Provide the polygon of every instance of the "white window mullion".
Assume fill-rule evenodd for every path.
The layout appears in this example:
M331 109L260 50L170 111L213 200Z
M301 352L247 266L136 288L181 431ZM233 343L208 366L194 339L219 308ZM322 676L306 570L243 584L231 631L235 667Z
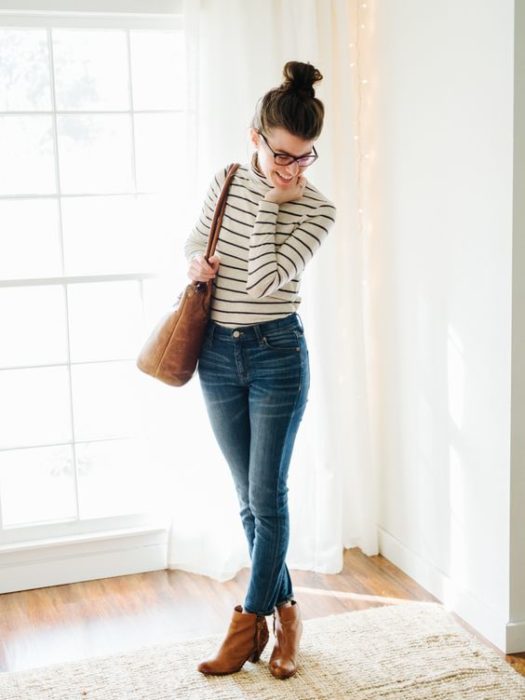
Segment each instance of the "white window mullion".
M98 27L137 29L183 29L183 0L166 0L162 3L157 0L127 0L125 5L117 0L88 0L83 4L77 1L72 12L70 0L44 4L39 0L31 2L7 2L0 0L0 25L27 27L69 27L100 28Z
M135 121L134 112L133 89L132 82L131 59L130 32L128 28L126 32L126 44L127 50L128 72L129 103L131 131L131 147L133 186L135 197L137 192L136 158L135 137Z
M64 244L60 176L60 164L58 144L57 112L55 82L54 60L52 34L52 28L47 28L47 35L50 79L51 105L52 103L53 144L55 159L55 169L56 191L58 210L58 228L62 273L63 277L65 273ZM68 295L68 285L62 281L64 292L66 335L66 347L67 369L69 382L70 428L72 440L71 444L73 463L73 483L76 521L80 513L79 503L77 461L74 426L74 407L72 387L72 377L70 343L70 329Z
M84 16L114 14L125 16L130 15L163 16L171 16L180 14L183 9L183 0L128 0L124 3L120 0L75 0L73 11L71 0L0 0L0 12L8 12L42 14L55 16L64 13Z

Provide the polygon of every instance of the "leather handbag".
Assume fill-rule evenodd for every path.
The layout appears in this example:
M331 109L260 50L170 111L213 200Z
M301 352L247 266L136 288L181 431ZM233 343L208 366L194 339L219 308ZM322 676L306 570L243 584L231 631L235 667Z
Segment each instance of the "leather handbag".
M213 280L203 282L190 282L175 302L159 321L152 331L141 350L136 361L137 367L143 372L171 386L181 386L187 383L194 374L202 347L210 310ZM206 262L214 253L218 239L230 185L236 170L240 167L240 163L232 163L229 167L224 184L217 202L209 234L205 256Z

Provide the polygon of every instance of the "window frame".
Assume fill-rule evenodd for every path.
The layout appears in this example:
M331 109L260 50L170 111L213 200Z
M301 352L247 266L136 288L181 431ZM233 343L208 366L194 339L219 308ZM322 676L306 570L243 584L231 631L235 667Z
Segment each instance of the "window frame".
M51 49L51 30L57 28L98 29L121 29L127 31L128 59L129 55L130 30L184 30L183 4L186 0L168 0L164 2L140 0L130 2L126 11L106 11L120 3L95 0L95 2L78 3L75 11L62 11L70 2L44 3L46 10L41 9L43 3L37 1L22 3L26 9L21 11L19 1L16 11L4 7L10 3L0 2L0 28L46 29L48 45ZM99 535L106 533L160 526L166 528L166 513L155 514L143 512L104 517L68 520L25 525L7 526L3 524L0 499L0 549L18 544L54 542L62 538L71 541L74 536ZM152 272L139 271L112 274L78 275L41 278L18 278L10 280L0 280L0 288L19 286L44 285L66 285L90 282L124 281L128 280L137 281L142 290L143 281L147 279L161 279L163 275ZM70 196L83 196L62 193L56 172L56 192L51 194L0 195L1 200L14 199L52 198L59 201ZM56 126L57 112L52 85L53 110L0 112L2 115L47 114L53 116L54 148L58 148ZM123 114L138 114L142 110L134 110L131 105L129 110L118 110ZM136 188L136 174L134 169L133 190L125 194L141 194ZM52 52L49 51L50 75L53 80ZM185 113L194 114L193 106L188 103ZM180 110L166 109L155 112L175 113ZM72 365L68 350L67 368ZM24 365L15 369L27 369L32 367ZM76 471L75 467L75 496L77 486ZM74 440L60 444L75 444ZM60 231L61 241L63 246L62 230ZM70 402L72 397L70 385ZM36 447L45 445L30 445Z

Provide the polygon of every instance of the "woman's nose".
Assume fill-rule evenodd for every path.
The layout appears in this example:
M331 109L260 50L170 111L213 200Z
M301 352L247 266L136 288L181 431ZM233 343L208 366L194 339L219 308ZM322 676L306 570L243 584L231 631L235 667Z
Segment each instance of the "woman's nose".
M294 162L285 167L285 171L288 175L293 176L297 175L300 169L300 167L296 160Z

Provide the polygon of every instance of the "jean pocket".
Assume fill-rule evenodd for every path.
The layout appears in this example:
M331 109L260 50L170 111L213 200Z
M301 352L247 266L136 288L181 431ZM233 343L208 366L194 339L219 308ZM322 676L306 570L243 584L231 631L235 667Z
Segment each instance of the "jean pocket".
M300 340L302 336L302 332L298 327L293 329L286 329L267 332L263 335L262 342L264 346L270 349L278 351L300 351Z

